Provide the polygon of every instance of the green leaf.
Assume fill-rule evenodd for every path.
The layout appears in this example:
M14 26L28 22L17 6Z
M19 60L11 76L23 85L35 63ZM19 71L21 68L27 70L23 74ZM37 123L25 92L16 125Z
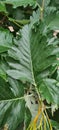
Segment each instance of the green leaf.
M51 0L45 0L44 4L46 8L49 4L51 2L49 1Z
M13 0L11 1L9 0L5 0L5 3L10 4L12 4L14 8L21 6L27 7L25 6L29 5L31 6L35 5L36 1L37 0L19 0L21 1L17 0Z
M30 27L33 27L35 23L39 23L40 12L39 9L35 12L34 10L32 16L30 16Z
M39 87L39 90L41 94L43 99L46 99L48 103L54 103L59 105L59 85L58 85L56 80L52 79L50 79L46 78L48 79L43 79L43 80Z
M0 80L0 128L2 125L2 127L7 125L9 130L15 130L18 126L18 124L19 126L22 121L23 123L25 111L25 105L24 96L23 98L24 94L24 85L23 87L22 83L19 82L9 78L8 81L9 79L9 83L6 83L1 77Z
M0 2L0 12L4 12L7 13L5 5L3 2Z
M51 120L51 122L54 129L55 127L55 130L59 130L59 123L53 120Z
M24 81L28 81L34 84L35 84L33 72L32 63L31 55L30 44L30 34L29 27L27 26L25 26L21 32L22 33L22 37L21 40L17 41L19 42L19 48L13 47L12 50L11 49L8 53L10 54L8 55L14 58L14 57L20 62L18 63L16 62L15 64L13 63L8 64L14 68L16 69L8 70L7 72L9 76L13 75L11 76L15 79L19 79ZM26 36L25 34L26 32Z
M30 110L29 111L28 107L26 107L25 112L25 120L24 118L25 122L25 129L28 127L31 120L31 116L32 118Z
M3 70L3 69L0 68L0 77L1 77L6 80L6 74Z
M53 10L53 9L54 8L49 8L47 11L46 9L47 13L49 9L52 9L52 10L50 10L50 14L45 17L45 23L47 24L48 28L50 28L52 30L58 30L59 28L59 13L55 13Z
M58 30L59 28L59 14L55 16L53 20L52 18L52 20L49 24L48 27L54 30Z
M54 3L59 4L59 1L57 0L54 1L56 2Z
M8 61L9 66L13 69L8 70L7 73L10 76L15 79L19 79L19 80L23 81L27 82L26 81L30 82L34 85L36 85L35 80L35 72L38 73L39 73L46 69L54 63L56 58L55 56L57 52L57 48L55 48L55 47L51 42L51 44L50 46L47 42L47 36L45 36L42 34L40 34L39 28L35 31L36 30L31 30L30 32L30 29L28 25L26 25L26 27L25 25L21 31L22 38L17 41L16 39L17 44L18 42L18 47L15 46L10 50L8 52L9 57L11 57L16 61L14 62Z
M12 44L13 44L12 39L12 34L6 29L0 28L0 53L4 52L11 48Z
M57 81L59 81L59 70L58 68L57 75ZM58 64L58 66L59 66L59 65Z
M0 78L1 76L4 80L8 81L7 80L6 70L9 69L8 65L2 56L2 53L1 56L2 58L0 60ZM4 53L4 55L5 55L5 54ZM2 59L3 59L3 60L2 61Z
M47 7L49 5L50 1L51 0L45 0L44 2L44 6ZM37 1L40 5L41 6L42 6L42 2L44 1L40 0L37 0Z

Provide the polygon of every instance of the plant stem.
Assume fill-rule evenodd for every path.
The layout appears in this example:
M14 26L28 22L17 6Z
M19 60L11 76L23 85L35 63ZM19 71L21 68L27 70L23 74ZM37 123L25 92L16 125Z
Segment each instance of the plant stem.
M42 2L41 14L41 20L43 20L43 16L44 6L44 0Z
M46 0L42 0L42 6L41 6L37 3L38 6L40 10L40 16L41 22L43 20L43 16L44 6L44 1Z

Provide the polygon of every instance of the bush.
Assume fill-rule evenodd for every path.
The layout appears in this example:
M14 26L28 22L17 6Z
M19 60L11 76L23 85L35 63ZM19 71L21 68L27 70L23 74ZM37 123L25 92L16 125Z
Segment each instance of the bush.
M55 115L58 110L59 104L59 72L58 68L59 64L59 34L57 30L59 29L59 13L58 8L59 2L55 0L56 1L50 0L11 0L13 1L7 0L0 0L0 129L7 130L59 130L59 125L57 117Z

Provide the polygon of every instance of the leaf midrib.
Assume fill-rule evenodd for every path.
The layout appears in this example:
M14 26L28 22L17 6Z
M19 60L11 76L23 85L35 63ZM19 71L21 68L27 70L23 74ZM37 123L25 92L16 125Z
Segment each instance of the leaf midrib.
M12 98L12 99L0 100L0 103L5 102L10 102L20 100L26 100L24 99L32 96L34 95L32 93L31 95L27 95L22 97Z

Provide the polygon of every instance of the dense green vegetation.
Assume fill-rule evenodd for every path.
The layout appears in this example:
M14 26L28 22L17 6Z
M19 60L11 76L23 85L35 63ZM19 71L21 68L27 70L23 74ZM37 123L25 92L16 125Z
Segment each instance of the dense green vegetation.
M58 34L59 26L59 1L57 0L0 0L0 130L59 130L59 110L58 112L59 104L59 53L59 32Z

